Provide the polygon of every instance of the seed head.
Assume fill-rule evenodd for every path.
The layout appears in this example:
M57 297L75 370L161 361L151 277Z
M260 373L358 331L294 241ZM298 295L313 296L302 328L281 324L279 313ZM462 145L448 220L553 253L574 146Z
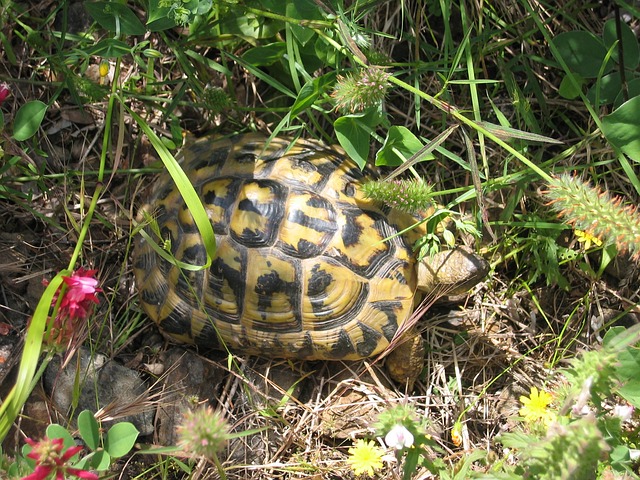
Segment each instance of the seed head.
M336 108L343 113L352 113L364 110L369 107L377 105L383 100L390 86L388 82L389 74L379 67L370 67L345 76L338 76L337 83L332 95L336 102Z
M229 428L227 422L220 413L207 406L188 411L184 414L184 418L182 424L178 426L179 444L185 452L189 453L195 456L201 456L211 460L215 459L217 454L225 445L229 437Z

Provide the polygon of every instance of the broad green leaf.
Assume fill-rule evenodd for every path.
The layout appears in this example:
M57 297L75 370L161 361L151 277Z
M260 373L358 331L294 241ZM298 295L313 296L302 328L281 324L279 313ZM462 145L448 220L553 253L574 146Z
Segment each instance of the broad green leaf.
M300 113L313 105L318 98L326 91L328 85L333 84L335 77L335 73L331 71L331 73L315 78L304 85L300 90L290 112L290 118L293 119Z
M640 351L634 343L637 339L637 326L629 329L622 327L611 327L604 336L603 347L610 351L617 352L617 356L615 365L616 375L621 384L618 393L636 408L640 408Z
M376 155L376 165L381 166L397 166L402 164L422 148L423 144L410 130L403 126L393 126L388 131L387 136L383 145ZM423 160L430 160L434 158L433 155L427 155Z
M621 34L623 49L624 67L628 70L635 70L640 62L640 50L636 36L630 28L625 22L620 22ZM615 19L610 19L605 24L603 31L603 38L605 46L609 49L618 41L618 37L616 29L616 23ZM619 63L619 50L617 44L612 53L612 59Z
M335 133L339 143L350 158L356 162L361 169L366 165L369 154L370 140L370 135L369 130L364 128L358 116L354 115L347 115L337 119L334 123Z
M107 451L101 449L95 452L90 459L91 461L91 468L100 471L105 471L110 467L111 463L111 457Z
M212 4L213 6L212 0L190 0L184 4L184 8L188 9L195 15L204 15L208 13L212 8Z
M499 441L504 447L516 449L526 449L531 447L531 445L538 441L537 437L522 432L516 431L511 432L503 433L499 435Z
M135 35L143 35L146 31L144 26L133 11L124 4L111 1L101 1L97 2L85 2L84 4L87 11L101 27L112 32L128 36Z
M636 379L627 379L623 384L616 392L636 408L640 408L640 380ZM636 372L640 375L640 369Z
M620 395L637 408L640 408L640 350L636 348L627 348L619 352L616 365L616 372L618 377L622 384L618 391Z
M605 136L610 143L618 148L636 162L640 162L640 97L634 97L625 103L611 114L605 116L602 120L602 130Z
M76 444L72 436L67 429L62 426L58 424L49 424L46 429L46 436L51 439L59 438L63 439L63 444L65 448L74 447Z
M40 100L34 100L22 105L16 114L14 121L14 129L13 138L18 141L23 141L28 139L34 135L40 127L48 106Z
M284 23L280 21L276 21L256 16L250 13L242 15L228 15L223 18L220 23L220 30L224 33L238 35L242 36L253 41L270 38L276 35L279 31L283 29Z
M100 446L100 438L99 425L92 412L88 410L84 410L79 414L77 422L81 437L90 449L94 451Z
M176 23L173 17L169 15L170 11L170 7L159 7L160 0L149 0L148 15L146 26L149 31L156 32L166 30L175 27Z
M630 465L631 461L631 456L629 448L625 445L616 445L613 449L608 455L611 464L614 470L620 471L620 472L624 471L625 466Z
M337 119L334 123L334 127L338 141L343 148L352 159L363 169L368 160L370 145L370 138L371 134L379 124L387 119L377 108L373 107L363 112L344 116Z
M323 19L322 10L313 1L307 0L295 0L287 2L285 11L287 17L303 21L316 20ZM292 23L290 29L300 44L304 46L313 38L317 35L315 33L312 29L302 25L296 25Z
M128 422L123 422L113 425L108 431L104 443L104 447L111 457L118 458L123 456L130 452L138 438L139 432L134 425Z
M286 52L286 44L283 42L275 42L270 44L249 49L242 55L242 59L254 66L268 66L280 61Z
M576 88L573 81L571 80L571 76L565 75L562 80L560 84L558 93L565 99L573 99L577 98L580 94L580 88ZM574 73L573 76L578 83L578 87L582 87L585 83L584 79L579 75Z
M76 463L72 467L77 468L83 470L91 470L104 471L108 470L111 465L111 456L104 449L100 448L98 450L90 453L82 458Z
M627 90L628 98L630 99L635 97L640 96L640 78L636 78L627 82ZM617 95L613 103L616 109L620 107L624 103L625 99L621 88L617 93Z
M300 45L305 46L310 40L314 38L316 34L312 29L304 27L297 25L291 25L291 30Z
M598 76L605 58L607 51L602 40L589 32L583 31L573 31L560 34L554 38L553 42L564 60L571 71L579 74L584 78L594 78ZM609 65L605 68L605 72L614 67L611 61Z
M87 54L107 58L121 58L131 52L131 47L123 42L112 38L108 38L100 41L87 49Z
M335 63L338 55L338 50L333 48L327 48L327 42L324 38L318 37L315 41L313 47L313 52L316 58L324 65L331 65Z
M599 105L604 105L612 103L620 92L622 85L619 72L615 71L602 77L600 81L591 86L587 94L587 98L593 103L595 103L596 97L597 90L599 94Z
M96 451L93 451L79 460L78 462L73 465L73 467L83 470L93 470L104 471L108 469L111 465L111 457L104 449L100 448Z

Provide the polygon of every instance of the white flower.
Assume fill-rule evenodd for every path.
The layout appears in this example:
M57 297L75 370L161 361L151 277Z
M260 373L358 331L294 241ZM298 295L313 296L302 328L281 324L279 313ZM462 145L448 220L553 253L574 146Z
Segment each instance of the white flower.
M634 410L633 406L629 405L623 405L617 404L613 409L613 414L621 419L622 422L626 422L632 417Z
M402 425L396 425L389 431L385 437L385 444L389 447L398 450L405 448L411 447L413 445L414 439L413 435Z

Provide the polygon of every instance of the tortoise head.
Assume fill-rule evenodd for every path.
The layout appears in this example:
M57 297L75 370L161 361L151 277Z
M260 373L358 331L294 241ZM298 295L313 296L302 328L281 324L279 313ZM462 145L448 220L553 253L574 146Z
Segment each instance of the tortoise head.
M418 289L427 294L446 295L453 295L460 294L470 289L486 277L489 271L489 265L487 261L464 247L458 247L452 250L442 251L430 257L426 257L417 265Z

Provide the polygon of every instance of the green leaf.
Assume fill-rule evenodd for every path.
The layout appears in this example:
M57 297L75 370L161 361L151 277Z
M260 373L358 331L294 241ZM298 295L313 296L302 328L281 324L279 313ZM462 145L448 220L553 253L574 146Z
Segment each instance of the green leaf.
M604 105L612 103L620 92L622 87L621 79L619 72L615 71L602 77L599 82L595 83L589 90L586 97L595 105L596 95L597 90L599 94L599 105ZM562 85L560 89L562 90Z
M275 42L270 44L249 49L242 55L242 59L254 66L268 66L280 61L286 52L286 44L283 42Z
M502 433L496 438L504 447L516 449L525 449L530 448L531 445L539 441L535 436L527 434L523 432L513 431L515 432Z
M14 131L13 138L18 141L23 141L28 139L36 133L40 126L47 110L48 106L40 100L34 100L22 105L16 114L14 121Z
M313 45L313 52L316 59L324 65L331 65L336 63L338 55L339 50L332 48L328 48L325 38L317 37Z
M95 451L100 445L100 440L99 425L92 412L85 410L79 414L77 422L81 437L89 448Z
M636 408L640 408L640 350L628 348L618 355L618 363L616 366L616 371L620 380L622 381L622 386L618 389L618 393Z
M392 126L388 131L387 136L383 145L376 155L376 165L381 166L397 166L402 164L422 148L423 144L410 130L403 126ZM432 155L427 155L423 160L430 160L435 157Z
M607 51L601 39L589 32L583 31L572 31L559 34L553 41L561 56L571 71L579 74L584 78L597 78L607 53ZM614 67L611 61L605 70L605 72Z
M409 450L408 450L403 471L403 480L410 480L413 476L417 469L418 462L422 454L422 449L418 448L414 448Z
M623 48L623 52L624 66L626 70L635 70L638 66L640 62L640 50L636 36L626 23L620 22L622 44ZM605 46L609 49L618 41L618 36L616 30L616 23L615 19L610 19L605 24L603 31L603 38ZM612 52L612 59L619 63L619 47L616 45Z
M335 77L335 71L313 79L305 84L300 90L290 112L290 118L293 119L300 113L313 105L318 98L326 91L328 85L333 84Z
M634 97L625 103L611 114L605 116L602 120L602 130L605 136L610 143L618 148L636 162L640 162L640 128L637 127L640 125L640 97Z
M212 8L213 4L212 0L189 0L188 2L184 3L184 7L189 10L195 15L204 15L208 13Z
M357 115L348 115L338 118L334 123L334 128L338 141L350 158L356 162L361 169L366 165L369 154L370 138L369 129L364 128Z
M625 466L630 465L632 461L631 458L631 454L629 448L625 445L616 445L613 449L609 454L609 460L611 464L614 469L621 472L624 471Z
M617 353L615 368L617 378L621 385L618 389L617 393L634 406L640 409L640 351L635 344L638 338L638 325L628 329L620 326L610 328L605 335L603 341L603 348L609 351Z
M72 436L67 429L62 426L58 424L50 424L46 429L46 436L51 439L63 439L63 444L65 448L74 447L76 444Z
M15 419L23 407L33 388L42 372L36 371L39 364L47 365L51 357L48 357L42 362L41 354L45 328L49 320L49 313L54 296L63 282L62 275L70 275L69 270L63 270L52 279L40 298L31 319L25 338L22 356L14 386L4 397L0 407L0 443L4 440Z
M170 153L157 135L139 115L125 105L129 113L149 139L173 179L189 210L200 233L207 255L205 265L193 265L178 260L169 255L165 250L155 243L151 237L142 229L138 232L147 240L158 255L183 269L194 271L210 268L215 253L216 243L212 225L198 195L187 176L179 164Z
M580 88L575 88L574 83L569 75L565 75L562 80L560 84L559 91L560 96L566 99L574 99L578 97L580 93ZM577 82L579 87L583 86L585 83L584 79L579 75L574 73L572 78L575 78Z
M105 471L110 467L111 463L111 457L107 451L101 449L93 453L92 457L90 458L91 462L90 464L93 469L100 471Z
M124 42L111 38L107 38L86 49L87 54L107 58L121 58L131 52L131 47Z
M239 35L245 37L254 41L274 37L283 27L283 22L266 19L263 17L258 17L251 13L243 15L226 15L220 22L220 31L228 34Z
M295 1L283 2L286 3L285 15L290 18L305 21L315 19L317 20L322 19L321 11L316 4L307 0L293 0ZM316 35L314 31L306 26L292 24L290 26L292 32L298 41L300 45L304 46Z
M93 469L91 470L105 471L110 467L111 463L111 457L104 449L100 448L96 451L94 451L85 456L73 465L73 467L79 469L84 470Z
M134 425L128 422L123 422L113 425L108 431L105 440L104 447L111 457L118 458L123 456L130 452L136 442L139 432Z
M640 96L640 78L636 78L627 82L627 88L628 98L630 99L635 97ZM624 103L625 99L621 88L617 93L617 95L613 103L616 109L620 107Z
M125 36L138 35L142 35L146 33L145 27L132 10L124 4L111 1L102 1L98 2L85 2L84 4L87 11L100 26L105 29Z
M148 15L146 26L149 31L153 32L157 32L169 29L175 27L176 23L173 17L169 15L170 11L170 7L159 7L160 0L149 0Z

